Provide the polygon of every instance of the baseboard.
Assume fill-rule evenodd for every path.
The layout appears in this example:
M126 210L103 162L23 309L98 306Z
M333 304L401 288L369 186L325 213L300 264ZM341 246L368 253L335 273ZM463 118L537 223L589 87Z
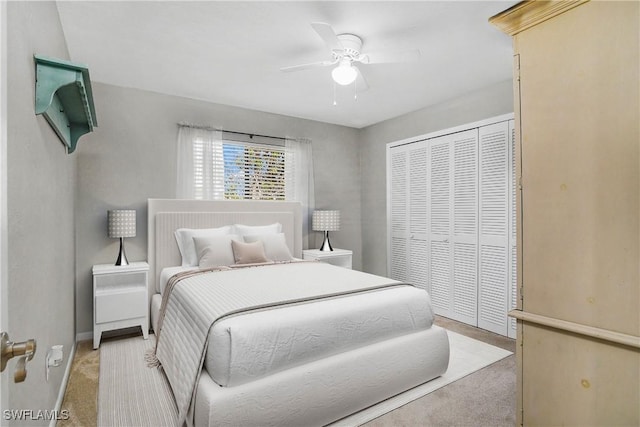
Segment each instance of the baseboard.
M75 342L72 347L67 360L67 364L65 370L61 383L57 399L54 409L54 414L58 414L62 417L61 409L69 379L72 366L77 346ZM57 422L57 417L53 417L50 422L49 427L55 427Z
M91 331L89 332L77 333L76 336L76 343L82 341L88 340L92 340L93 338L93 332Z

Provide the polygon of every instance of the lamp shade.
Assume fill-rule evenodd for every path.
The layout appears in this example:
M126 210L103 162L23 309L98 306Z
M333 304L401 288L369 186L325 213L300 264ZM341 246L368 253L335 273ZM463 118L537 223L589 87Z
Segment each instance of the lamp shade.
M340 227L340 210L314 210L312 217L312 229L315 231L339 231Z
M108 234L110 238L136 237L136 210L108 210Z
M332 77L335 82L341 85L348 85L352 83L356 80L357 76L357 70L353 67L349 61L341 61L339 65L332 70Z

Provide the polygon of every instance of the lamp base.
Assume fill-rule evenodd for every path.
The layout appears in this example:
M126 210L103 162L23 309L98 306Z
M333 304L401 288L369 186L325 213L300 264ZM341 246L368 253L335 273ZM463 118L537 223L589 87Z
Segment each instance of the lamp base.
M333 251L333 249L330 243L329 238L329 233L328 231L324 231L324 240L319 250L322 251Z
M124 238L120 237L120 248L118 257L115 264L117 266L125 266L129 265L129 263L127 259L124 247Z

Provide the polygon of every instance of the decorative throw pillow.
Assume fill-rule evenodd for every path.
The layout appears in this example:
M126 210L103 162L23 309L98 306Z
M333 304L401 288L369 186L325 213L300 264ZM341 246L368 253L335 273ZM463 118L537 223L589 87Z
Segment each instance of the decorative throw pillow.
M282 230L282 224L277 222L269 225L257 226L252 226L240 224L236 224L233 226L234 230L232 232L241 236L248 235L256 235L271 234L280 233Z
M199 258L195 248L193 238L196 237L208 237L226 235L231 234L231 226L224 226L217 228L198 229L182 228L178 229L174 232L182 260L182 266L198 266L198 262Z
M252 243L246 243L233 240L231 243L236 265L237 264L244 264L263 263L271 261L265 256L264 247L261 241L257 241Z
M288 261L294 259L287 245L284 233L277 233L275 234L251 235L243 235L244 242L251 243L258 241L263 243L265 254L267 258L273 261Z
M232 248L232 241L240 241L242 237L232 234L227 235L206 237L194 237L193 239L196 252L198 255L198 266L201 268L209 268L213 267L233 265L235 260Z

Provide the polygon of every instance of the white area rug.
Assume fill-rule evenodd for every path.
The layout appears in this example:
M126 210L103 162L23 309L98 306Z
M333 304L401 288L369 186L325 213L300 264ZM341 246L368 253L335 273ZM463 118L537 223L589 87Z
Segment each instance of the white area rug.
M155 337L150 335L148 341L139 337L103 342L100 347L100 373L98 399L98 427L132 426L171 426L177 415L172 393L163 373L155 369L147 369L144 357L145 351L154 345ZM508 351L447 330L449 337L451 351L449 367L444 375L431 381L332 424L332 426L355 426L363 424L487 366L512 354Z
M377 404L364 410L331 424L332 427L357 426L368 422L438 389L502 359L514 353L447 330L450 344L450 359L447 371L444 375Z
M145 340L141 337L136 337L118 340L106 341L100 345L100 355L97 426L102 427L174 426L177 418L177 410L172 392L164 374L157 369L149 369L144 358L147 349L152 349L155 344L155 336L150 334L149 339Z

